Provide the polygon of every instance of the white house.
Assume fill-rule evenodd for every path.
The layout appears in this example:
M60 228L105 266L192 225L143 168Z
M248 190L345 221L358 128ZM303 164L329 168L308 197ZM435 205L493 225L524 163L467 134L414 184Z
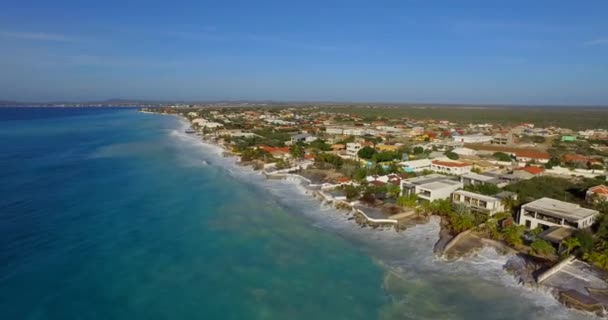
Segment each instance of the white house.
M503 192L495 196L489 196L462 190L457 190L452 195L452 200L453 204L462 204L472 209L471 211L487 214L492 217L495 213L507 211L501 200L508 196L516 197L515 194L508 192Z
M475 156L477 153L478 152L474 150L469 148L461 147L460 148L456 148L452 150L452 152L459 155L460 156Z
M454 141L464 143L481 143L488 142L492 141L493 137L480 134L474 134L470 135L454 135L453 138Z
M409 173L414 172L421 172L425 170L430 170L431 168L431 160L427 159L421 159L417 160L413 160L401 162L398 165L402 167L404 171Z
M536 163L545 164L549 161L551 157L549 153L531 150L519 150L514 153L517 161L521 163L536 162Z
M441 199L448 199L454 191L462 188L462 183L458 181L452 180L445 176L437 174L432 174L430 175L401 180L401 194L407 196L411 194L416 194L419 199L430 201Z
M346 128L342 131L344 135L361 136L365 135L367 133L366 129L362 128Z
M466 163L451 161L433 160L431 164L431 170L435 171L435 172L447 174L460 175L471 172L472 165Z
M326 131L327 134L342 135L344 131L344 129L339 127L328 127L327 126Z
M303 133L299 134L291 136L291 143L294 144L300 142L304 142L308 143L317 140L317 137L314 136L307 133Z
M575 229L583 229L591 226L599 214L599 211L581 207L580 205L561 201L549 198L542 198L526 204L522 206L518 218L518 223L525 226L528 229L534 229L538 227L545 229L554 226L558 226Z
M362 145L360 143L356 142L350 142L346 144L346 154L351 157L356 159L358 151L362 148Z

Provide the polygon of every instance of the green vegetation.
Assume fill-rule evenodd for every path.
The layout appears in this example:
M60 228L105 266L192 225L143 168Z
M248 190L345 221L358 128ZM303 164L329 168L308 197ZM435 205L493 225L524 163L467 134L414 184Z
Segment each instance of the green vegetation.
M511 156L508 155L508 154L501 152L495 152L493 155L493 157L499 161L507 162L511 162L512 160Z
M501 192L502 190L498 187L496 185L487 183L482 183L484 184L468 185L463 188L467 191L485 195L495 195Z
M320 153L315 156L315 165L319 168L323 169L334 168L339 168L344 164L344 160L340 157L336 155L329 153Z
M303 147L299 144L295 144L290 147L290 155L296 159L300 159L304 157L305 153L305 151Z
M241 161L265 160L267 161L265 162L273 162L274 158L271 154L264 150L260 149L249 148L242 151L240 157L241 155Z
M452 160L457 160L459 159L459 155L451 151L447 151L443 154L447 157Z
M553 246L548 242L544 240L540 239L537 239L532 242L530 246L533 251L537 254L543 256L547 256L551 255L555 253L555 250Z
M385 162L392 161L401 157L399 153L395 151L383 151L377 153L373 155L372 159L376 162Z
M455 233L459 233L467 230L473 228L476 224L476 220L474 215L470 212L470 208L464 204L460 204L455 206L454 210L448 214L450 225L452 229Z
M330 151L331 149L331 145L327 144L324 140L320 139L316 139L318 140L312 141L309 145L309 147L322 151Z
M343 188L346 194L347 199L351 200L355 199L359 197L361 191L360 188L356 187L352 185L347 185L343 187Z
M585 198L585 193L588 188L606 182L601 180L584 178L578 179L569 179L546 176L543 176L517 182L504 188L505 190L517 193L521 202L529 202L544 197L548 197L564 201L578 203L582 205L586 205Z
M561 242L565 247L565 254L568 255L576 248L580 246L581 244L580 240L578 238L574 237L570 237Z
M408 196L403 195L398 197L396 201L396 204L402 207L407 207L411 208L416 206L418 198L416 194L414 193L413 193Z
M523 244L523 242L522 238L524 234L525 228L524 226L513 224L504 227L502 235L505 242L511 246L519 246Z
M515 124L526 122L530 122L542 127L557 126L569 128L576 130L595 128L607 128L608 109L602 108L590 108L564 107L518 107L514 113L513 107L501 107L495 106L489 107L477 106L477 108L470 108L470 106L454 105L393 105L386 107L351 106L324 107L324 111L354 114L375 119L413 118L418 119L443 119L458 123L465 124L472 122L478 123Z
M366 146L362 148L357 152L358 157L364 159L371 160L374 155L376 155L377 151L373 148L369 146Z

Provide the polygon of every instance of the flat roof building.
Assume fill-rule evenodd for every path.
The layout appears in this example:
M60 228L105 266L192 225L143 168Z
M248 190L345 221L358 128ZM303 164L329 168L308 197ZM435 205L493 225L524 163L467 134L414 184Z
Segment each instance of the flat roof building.
M450 198L452 192L462 188L462 183L451 179L443 175L437 174L432 174L430 175L402 180L401 183L401 194L406 196L413 193L423 200L431 201Z
M600 211L584 208L577 204L565 202L549 198L542 198L523 205L518 216L518 223L525 226L528 229L533 229L537 227L547 229L553 226L560 226L568 228L581 229L587 228L591 226L599 214Z

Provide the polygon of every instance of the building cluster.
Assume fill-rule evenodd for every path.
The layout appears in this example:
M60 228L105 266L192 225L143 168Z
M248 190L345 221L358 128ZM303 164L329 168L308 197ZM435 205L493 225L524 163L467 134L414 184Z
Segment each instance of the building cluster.
M448 198L455 204L467 206L473 211L491 215L505 210L504 198L516 196L508 192L501 192L491 196L464 190L466 186L489 185L502 188L514 182L545 175L568 177L594 177L606 175L607 150L603 149L608 143L608 132L602 129L579 131L556 127L538 127L530 122L509 126L488 123L463 125L444 120L424 120L405 118L367 118L354 114L326 111L317 107L283 108L236 108L211 106L206 108L166 108L164 113L181 113L190 119L193 129L206 137L242 154L246 149L264 151L264 162L279 160L293 164L303 161L311 161L324 154L356 163L368 168L381 167L392 172L369 174L365 181L373 185L394 184L400 186L402 195L416 194L422 202ZM593 221L599 212L554 199L544 198L523 205L516 222L529 228L542 227L587 228ZM588 191L595 198L608 196L608 188L599 186ZM343 183L353 177L340 176L334 179ZM585 142L590 148L580 148Z

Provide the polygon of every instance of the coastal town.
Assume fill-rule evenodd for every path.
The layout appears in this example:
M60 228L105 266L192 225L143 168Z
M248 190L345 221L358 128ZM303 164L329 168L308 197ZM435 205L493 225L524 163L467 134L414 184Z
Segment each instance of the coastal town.
M187 119L190 126L185 133L200 136L204 141L223 147L225 156L236 156L240 164L250 166L271 178L294 177L301 180L315 197L347 212L350 218L364 227L401 230L426 222L433 216L441 219L441 235L434 248L437 255L449 260L473 254L482 247L489 246L514 256L505 267L524 285L550 287L559 301L570 307L601 315L608 313L608 183L607 178L608 152L608 131L604 128L571 129L558 126L541 126L532 121L525 123L465 123L448 119L430 119L360 114L356 109L330 110L318 106L304 107L241 107L176 105L151 108L140 108L141 112L177 115Z

